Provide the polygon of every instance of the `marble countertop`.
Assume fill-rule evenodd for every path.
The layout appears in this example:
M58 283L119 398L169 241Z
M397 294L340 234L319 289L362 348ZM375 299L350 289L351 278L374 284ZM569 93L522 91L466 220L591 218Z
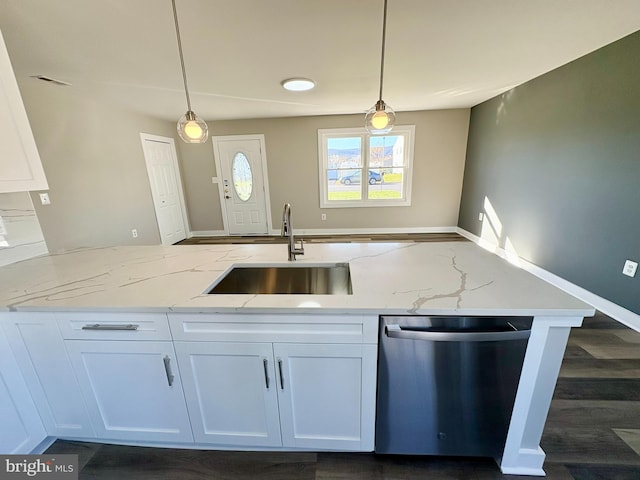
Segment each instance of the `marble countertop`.
M202 293L234 264L286 264L286 245L205 245L118 247L84 249L34 258L0 268L0 309L13 311L70 310L101 310L201 312L291 312L364 313L414 314L590 316L594 313L593 307L469 242L429 242L425 243L329 243L305 245L305 255L298 258L297 264L339 263L348 262L350 266L353 295L209 295Z

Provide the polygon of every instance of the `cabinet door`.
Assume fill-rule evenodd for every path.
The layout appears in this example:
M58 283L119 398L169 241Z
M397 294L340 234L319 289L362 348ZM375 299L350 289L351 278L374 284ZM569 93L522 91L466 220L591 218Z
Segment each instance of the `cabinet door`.
M175 363L175 356L171 342L151 342L69 340L65 342L97 435L98 439L189 442L193 441L178 369Z
M23 104L7 51L0 33L0 192L11 192L48 189L48 186L37 149Z
M6 313L2 323L27 385L30 390L43 422L49 435L58 437L87 438L95 437L84 401L74 372L68 357L62 337L59 331L53 313Z
M12 355L7 341L1 329L0 331L0 454L28 454L46 438L46 434L28 390L20 374L16 360Z
M176 342L175 346L182 375L185 394L192 422L194 437L197 443L252 446L281 446L275 373L271 343Z
M278 371L278 390L283 446L321 449L337 449L369 451L373 450L375 412L376 346L349 344L274 344L274 353Z

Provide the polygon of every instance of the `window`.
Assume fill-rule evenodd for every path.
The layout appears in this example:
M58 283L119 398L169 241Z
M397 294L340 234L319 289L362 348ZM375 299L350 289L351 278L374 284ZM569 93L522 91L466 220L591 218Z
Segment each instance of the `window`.
M243 202L248 201L251 197L253 189L253 176L250 164L244 153L238 152L234 157L232 163L232 178L235 191L239 199Z
M397 126L388 135L369 135L364 128L332 129L318 129L319 152L320 208L395 206L409 206L410 202L413 150L413 142L415 126Z

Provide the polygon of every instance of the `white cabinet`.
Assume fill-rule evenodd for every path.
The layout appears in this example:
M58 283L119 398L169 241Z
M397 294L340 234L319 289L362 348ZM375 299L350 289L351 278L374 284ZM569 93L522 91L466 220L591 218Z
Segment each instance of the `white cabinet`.
M172 343L168 341L149 341L139 342L123 341L67 340L66 345L85 400L88 406L91 419L98 438L102 440L119 440L164 442L193 442L189 421Z
M175 346L183 379L183 385L191 419L195 443L250 446L281 446L278 403L272 347L270 343L177 342L176 342Z
M110 313L74 312L56 314L58 324L96 435L99 440L154 442L193 442L181 381L166 314L138 313Z
M17 363L11 352L11 350L2 330L0 330L0 454L24 454L31 453L47 436L29 392L20 374Z
M0 192L12 192L48 189L48 185L19 90L4 42L0 33Z
M32 394L33 401L37 407L48 434L52 436L74 438L91 438L95 436L83 398L53 313L11 312L2 315L2 323L27 385Z
M176 348L195 439L197 443L233 446L264 446L313 449L371 451L374 447L375 402L377 357L377 317L370 315L288 314L245 314L231 313L205 314L171 313L168 317Z
M296 448L373 451L375 405L375 384L376 345L195 342L176 342L176 349L196 443L250 446L280 446Z
M375 396L376 382L376 345L340 344L292 344L280 343L273 346L278 372L278 392L283 446L287 447L344 450L373 450L375 402L371 401Z

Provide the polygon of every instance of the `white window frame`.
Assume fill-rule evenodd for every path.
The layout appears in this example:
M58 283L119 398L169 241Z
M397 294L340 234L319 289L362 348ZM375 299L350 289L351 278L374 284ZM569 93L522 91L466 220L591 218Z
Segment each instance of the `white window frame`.
M318 129L318 143L320 208L382 207L397 206L411 206L412 169L414 152L415 124L395 126L387 136L398 135L404 135L406 139L404 147L404 170L402 191L404 197L397 199L368 199L368 193L369 185L367 181L361 181L362 198L356 200L328 201L328 183L327 182L328 162L327 139L338 137L362 137L362 171L362 178L368 178L367 172L370 168L369 163L369 138L377 136L368 133L363 127L359 128Z

